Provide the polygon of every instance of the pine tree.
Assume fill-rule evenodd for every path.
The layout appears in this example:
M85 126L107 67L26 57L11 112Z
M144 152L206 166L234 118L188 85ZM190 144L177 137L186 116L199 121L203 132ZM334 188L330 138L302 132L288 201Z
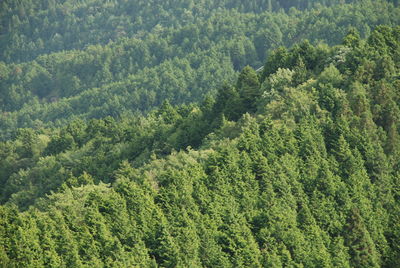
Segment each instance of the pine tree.
M346 244L349 248L349 252L351 257L350 261L353 267L368 268L379 267L379 259L373 242L368 231L365 226L362 218L360 214L359 209L354 207L350 210L348 219L346 235Z

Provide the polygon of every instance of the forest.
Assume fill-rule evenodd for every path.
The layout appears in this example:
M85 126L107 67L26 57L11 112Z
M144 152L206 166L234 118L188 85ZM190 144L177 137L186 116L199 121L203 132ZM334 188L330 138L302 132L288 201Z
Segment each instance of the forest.
M7 0L0 3L0 267L366 267L400 267L400 8L397 1L299 0L199 1L187 0L149 1L133 0Z

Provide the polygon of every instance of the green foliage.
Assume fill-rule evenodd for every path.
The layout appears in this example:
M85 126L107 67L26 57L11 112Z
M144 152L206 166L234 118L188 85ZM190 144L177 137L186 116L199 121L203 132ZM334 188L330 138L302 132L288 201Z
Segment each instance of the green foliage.
M246 66L239 75L237 82L237 89L239 93L244 111L256 112L256 102L261 95L260 89L260 85L258 77L255 71L250 67Z
M386 1L347 1L347 5L339 1L248 1L244 3L236 1L205 1L198 3L187 0L177 0L159 3L115 0L104 3L99 0L34 2L24 0L19 2L6 1L2 3L0 19L0 48L3 52L0 56L0 140L10 139L18 128L62 127L78 118L86 120L111 116L115 118L138 111L147 112L160 105L168 98L172 104L199 102L207 93L215 94L222 81L232 82L243 68L248 65L257 68L268 58L262 76L263 80L279 68L287 68L295 71L294 84L304 83L313 71L325 68L325 62L317 60L325 57L322 47L313 48L311 44L321 43L336 44L348 33L347 50L357 37L356 29L364 39L377 25L384 23L391 26L399 24L399 9ZM369 42L377 45L385 43L389 52L395 55L391 63L399 62L398 48L393 41L374 33ZM390 61L383 60L375 75L393 74ZM397 35L398 30L378 26L383 35ZM282 48L276 52L272 51L280 46L293 47L295 53L288 53ZM361 64L356 60L352 60L347 64ZM345 55L341 53L336 60Z
M278 48L282 43L296 41L312 22L323 28L319 19L352 13L356 22L364 14L380 8L383 22L399 11L387 2L337 5L326 7L307 1L220 2L167 1L157 5L153 2L111 1L101 4L96 1L65 1L14 2L1 2L0 14L12 15L9 23L0 16L2 30L8 35L10 29L28 30L41 25L34 15L47 17L47 29L57 29L63 25L51 25L57 15L72 21L64 35L74 31L77 15L81 24L116 26L118 31L98 31L98 40L82 31L82 42L70 44L71 48L105 38L115 35L108 45L41 56L30 62L17 64L19 47L13 52L7 48L3 55L9 63L0 63L1 119L3 140L0 145L0 266L11 267L397 267L399 258L400 168L399 52L400 37L398 27L380 26L364 41L365 32L350 29L338 28L348 33L341 45L331 46L304 41L287 48ZM258 31L255 21L263 27L276 19L282 21L282 29L271 27L271 42L268 46L252 43L253 38L265 43L269 30ZM265 47L278 49L268 55L263 72L259 74L246 64L257 65ZM48 51L64 50L65 36L49 33L52 44ZM148 32L137 32L133 38L117 38L153 24L156 17L161 22ZM166 9L175 5L177 14L168 21ZM213 91L201 103L181 104L200 99L204 93ZM230 81L235 75L234 67L242 69L235 84ZM48 40L37 30L32 34L47 44ZM125 20L129 12L136 16L134 20ZM137 109L149 112L145 115L131 112ZM282 7L289 12L270 13ZM21 38L19 31L15 30L14 39ZM13 104L7 107L6 100L12 100ZM45 98L55 98L51 104ZM46 120L53 128L43 125ZM26 25L25 16L32 24Z

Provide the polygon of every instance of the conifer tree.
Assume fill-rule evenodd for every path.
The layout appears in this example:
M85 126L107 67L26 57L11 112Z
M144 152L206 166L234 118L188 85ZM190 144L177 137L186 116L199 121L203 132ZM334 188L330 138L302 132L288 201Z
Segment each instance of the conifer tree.
M349 248L349 252L351 257L350 261L353 267L363 267L361 268L379 267L378 256L373 242L368 231L365 226L359 211L357 208L352 208L349 213L346 235L346 243Z

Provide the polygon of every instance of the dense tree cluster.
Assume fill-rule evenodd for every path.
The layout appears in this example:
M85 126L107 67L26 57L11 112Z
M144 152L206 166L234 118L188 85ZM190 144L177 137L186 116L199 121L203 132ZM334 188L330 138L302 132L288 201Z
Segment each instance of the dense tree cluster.
M56 51L75 49L82 49L89 44L105 44L111 40L116 40L122 37L134 37L144 31L149 31L156 26L180 28L190 23L195 23L199 18L205 18L215 15L217 10L235 10L241 13L262 13L266 11L288 11L292 8L300 10L309 9L313 7L332 6L346 1L336 0L254 0L249 1L227 0L214 1L210 0L195 1L191 0L174 0L164 1L150 0L146 1L140 0L131 1L121 0L110 0L106 1L96 0L41 0L37 1L27 0L5 0L0 3L0 49L4 53L0 56L0 60L13 61L24 61L40 54ZM357 2L351 0L345 2Z
M365 41L354 28L345 37L341 45L331 46L303 41L290 48L279 47L268 56L262 74L247 66L242 69L236 82L220 83L216 96L208 96L200 103L176 105L166 101L147 115L122 115L117 119L106 117L85 122L77 118L58 128L18 129L13 138L0 143L0 190L0 264L5 267L301 267L398 267L400 257L400 137L400 27L378 26Z
M258 69L272 50L281 46L290 47L304 39L309 39L311 44L326 43L330 45L337 45L352 27L358 30L362 38L368 36L373 28L381 24L392 26L400 25L400 9L389 1L341 1L206 1L177 0L173 1L100 1L96 0L64 1L45 0L37 1L22 0L18 1L1 1L0 9L0 140L8 139L15 135L18 128L27 127L38 129L45 127L60 127L76 119L85 120L110 116L115 118L125 114L146 112L162 104L163 100L169 99L172 104L198 102L207 94L215 95L218 87L225 81L232 83L246 64Z

